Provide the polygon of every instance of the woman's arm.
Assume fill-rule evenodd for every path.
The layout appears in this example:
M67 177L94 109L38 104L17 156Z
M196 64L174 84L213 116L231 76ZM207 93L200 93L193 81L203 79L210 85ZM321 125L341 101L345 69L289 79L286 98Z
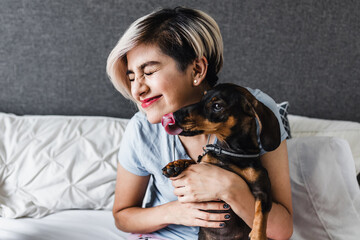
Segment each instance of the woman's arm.
M148 214L142 214L142 202L145 195L146 190L149 180L150 176L138 176L131 173L126 170L119 164L118 165L117 176L115 192L115 198L113 208L113 215L115 219L115 225L121 230L127 232L151 232L159 229L166 226L159 222L151 221L147 220ZM135 227L140 225L139 222L145 222L140 230ZM154 220L159 220L159 218L155 218ZM150 221L154 224L149 224Z
M170 224L178 224L190 226L198 226L219 228L223 226L219 225L228 219L225 219L225 214L211 214L203 212L199 209L212 210L216 210L223 209L224 204L213 202L215 203L181 203L178 201L174 201L160 206L148 208L142 208L142 203L149 180L149 176L137 176L124 169L119 163L118 165L117 179L115 193L115 199L113 209L113 214L117 228L125 232L142 233L149 233L163 228Z
M267 236L272 239L290 239L293 230L292 213L291 188L290 183L289 170L286 141L284 140L276 150L264 154L261 159L263 166L267 169L271 183L272 195L273 202L271 210L268 217L267 232ZM231 187L227 194L223 196L223 200L227 202L238 215L251 227L254 219L254 209L255 201L249 189L243 186L243 183L239 183L237 187L238 182ZM239 191L239 187L244 190Z
M215 166L207 164L198 164L191 166L185 171L173 180L173 184L176 188L174 192L179 197L179 201L184 202L194 202L211 201L215 199L220 199L229 204L234 212L238 215L251 227L254 219L255 200L249 188L243 179L234 173L225 170ZM264 154L261 159L264 167L267 169L272 186L273 205L268 218L267 231L267 237L274 239L287 239L291 237L293 229L292 224L292 211L291 192L286 142L285 139L276 150Z

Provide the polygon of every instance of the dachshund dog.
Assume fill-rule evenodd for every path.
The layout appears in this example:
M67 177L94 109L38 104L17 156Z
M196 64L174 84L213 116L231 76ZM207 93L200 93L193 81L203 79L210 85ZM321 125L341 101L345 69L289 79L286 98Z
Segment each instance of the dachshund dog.
M175 112L164 116L162 123L168 133L186 136L192 136L200 134L215 134L217 138L217 144L209 144L205 146L203 155L199 157L198 161L216 165L240 175L248 185L255 198L255 215L251 232L249 227L230 209L231 217L224 228L200 228L199 239L243 239L266 240L266 227L268 214L272 206L271 185L267 171L261 164L260 157L260 147L267 151L275 150L280 144L280 129L278 120L272 111L259 101L245 88L232 84L219 84L205 94L201 101L195 104L187 106ZM161 170L166 177L175 177L191 164L195 164L195 160L185 160L181 159L170 163ZM214 212L225 212L223 211L210 211Z

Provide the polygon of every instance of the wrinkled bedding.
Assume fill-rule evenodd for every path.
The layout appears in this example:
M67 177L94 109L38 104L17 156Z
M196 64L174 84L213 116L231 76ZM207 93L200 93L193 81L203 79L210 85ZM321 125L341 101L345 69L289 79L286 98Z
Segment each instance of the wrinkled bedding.
M111 210L116 177L117 154L125 127L128 120L99 117L49 116L17 116L10 114L0 114L0 240L63 240L128 239L129 234L122 232L115 227ZM359 151L360 123L314 119L297 116L289 116L291 130L293 138L287 140L294 213L294 233L292 239L296 240L321 239L337 239L360 240L360 191L357 183L355 166L359 166Z
M81 210L68 210L49 215L41 219L30 218L10 219L0 218L0 239L3 240L99 240L122 239L127 239L128 233L122 232L115 227L113 216L111 211Z

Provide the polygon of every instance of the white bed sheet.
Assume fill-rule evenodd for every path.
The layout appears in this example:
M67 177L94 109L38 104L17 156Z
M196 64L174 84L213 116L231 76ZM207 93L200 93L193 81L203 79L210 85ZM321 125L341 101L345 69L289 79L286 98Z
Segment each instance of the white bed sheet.
M113 217L111 211L95 210L68 210L49 215L39 219L30 218L10 219L0 218L0 239L3 240L102 240L127 239L128 233L122 232L115 227Z

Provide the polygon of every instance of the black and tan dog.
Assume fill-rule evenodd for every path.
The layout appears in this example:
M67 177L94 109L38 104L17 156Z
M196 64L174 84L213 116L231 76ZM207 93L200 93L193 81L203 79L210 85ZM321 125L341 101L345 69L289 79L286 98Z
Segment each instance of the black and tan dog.
M224 228L200 228L199 239L248 239L248 235L253 240L266 240L266 227L268 214L272 205L271 186L267 171L261 164L259 156L261 146L267 151L272 151L280 145L280 133L278 120L271 110L259 101L245 88L232 84L220 84L206 93L200 102L183 108L173 113L172 125L164 124L169 133L191 136L202 134L215 134L218 140L216 144L205 145L203 156L200 156L198 162L204 162L216 165L240 175L247 183L256 200L255 207L255 215L252 229L249 235L250 229L235 213L230 210L231 217ZM195 164L194 160L178 160L170 163L162 169L165 176L170 177L178 176L189 164ZM179 132L176 128L182 129Z

